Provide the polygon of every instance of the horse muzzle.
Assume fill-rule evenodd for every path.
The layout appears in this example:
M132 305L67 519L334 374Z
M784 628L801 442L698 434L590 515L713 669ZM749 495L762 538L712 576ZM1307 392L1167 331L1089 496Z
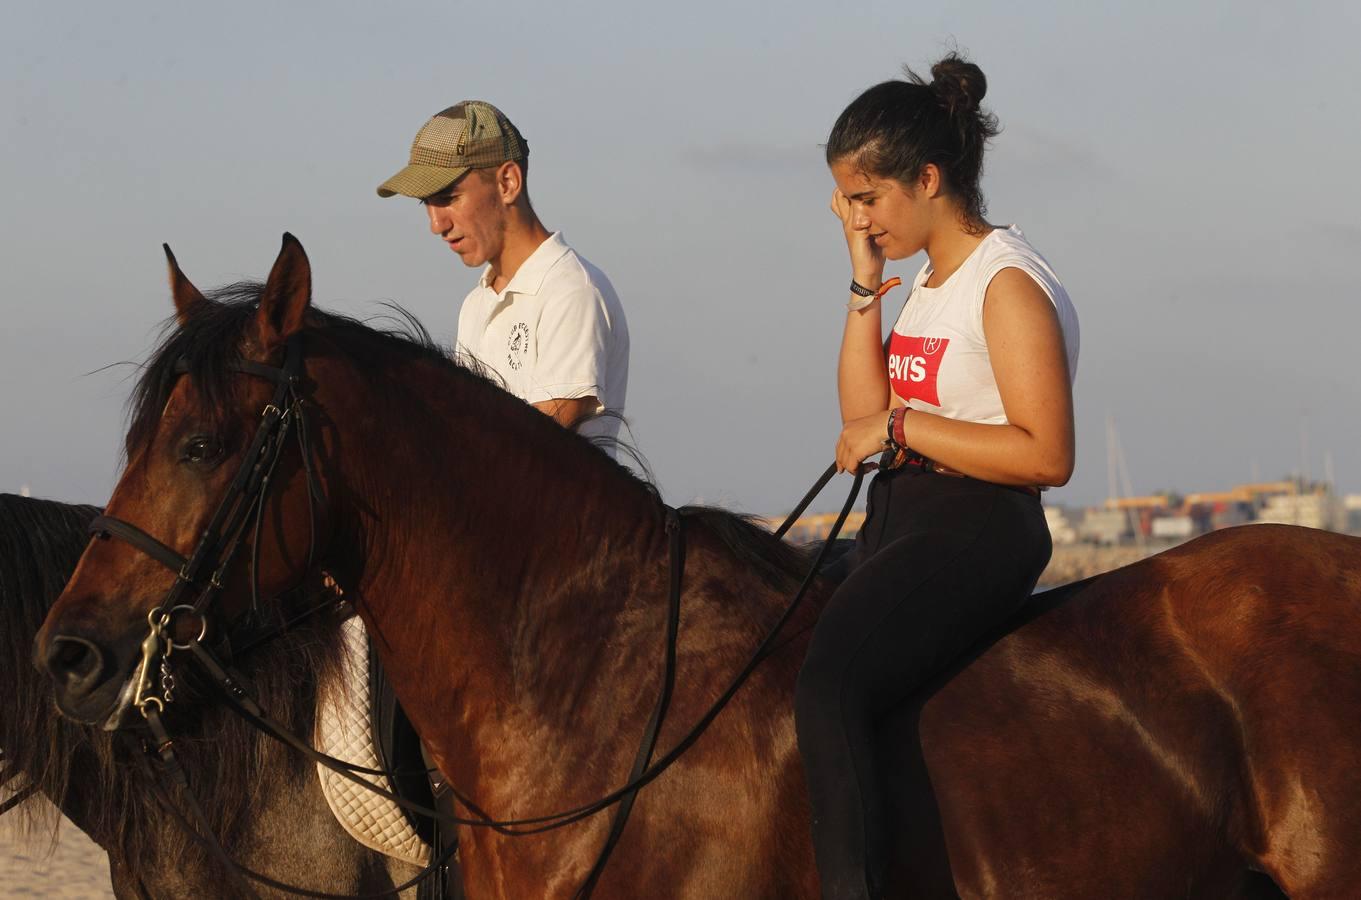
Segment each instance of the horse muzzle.
M62 715L84 724L107 723L122 717L117 715L132 673L138 661L138 635L134 633L109 645L75 630L65 630L51 635L46 641L40 639L35 648L35 663L52 678L56 703Z

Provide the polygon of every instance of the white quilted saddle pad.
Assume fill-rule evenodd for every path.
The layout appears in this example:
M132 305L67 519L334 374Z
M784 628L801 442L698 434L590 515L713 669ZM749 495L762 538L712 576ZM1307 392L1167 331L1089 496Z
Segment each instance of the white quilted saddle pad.
M319 695L316 723L315 746L322 752L362 767L376 769L382 768L371 732L369 661L366 631L360 618L355 616L342 623L345 655L336 684L325 684ZM324 796L337 819L355 840L367 847L418 866L427 865L431 850L415 831L397 805L318 764L318 772ZM385 791L393 788L385 776L359 775Z

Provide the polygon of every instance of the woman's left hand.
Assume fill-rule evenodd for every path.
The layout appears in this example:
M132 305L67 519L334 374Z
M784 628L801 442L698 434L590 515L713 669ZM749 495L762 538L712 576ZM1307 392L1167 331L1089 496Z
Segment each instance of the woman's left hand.
M844 426L836 446L836 464L838 472L854 472L866 458L879 453L884 449L887 432L888 411L884 410L847 422Z

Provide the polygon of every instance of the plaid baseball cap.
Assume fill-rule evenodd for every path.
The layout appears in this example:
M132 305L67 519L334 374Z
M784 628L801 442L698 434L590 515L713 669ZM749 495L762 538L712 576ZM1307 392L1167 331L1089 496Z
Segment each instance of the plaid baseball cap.
M380 198L400 194L420 199L444 190L471 169L497 166L506 161L527 159L528 147L519 130L495 107L483 101L470 100L461 102L436 114L419 130L412 144L409 164L377 188Z

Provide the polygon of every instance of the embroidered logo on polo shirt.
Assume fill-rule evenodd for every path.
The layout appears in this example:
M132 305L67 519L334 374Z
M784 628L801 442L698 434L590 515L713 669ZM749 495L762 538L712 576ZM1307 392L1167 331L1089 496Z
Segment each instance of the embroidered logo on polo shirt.
M939 368L949 344L949 338L904 336L894 331L891 338L888 359L889 376L894 392L904 401L916 399L935 406L940 406L938 387Z
M517 370L521 368L528 349L529 337L529 329L526 323L518 322L511 329L508 345L507 363L512 369Z

